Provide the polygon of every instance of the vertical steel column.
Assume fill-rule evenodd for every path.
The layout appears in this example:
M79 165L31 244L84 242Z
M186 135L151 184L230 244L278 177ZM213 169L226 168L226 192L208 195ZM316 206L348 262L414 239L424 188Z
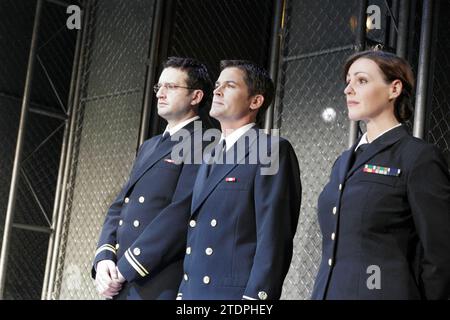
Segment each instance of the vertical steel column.
M398 31L399 4L400 0L392 0L391 11L390 9L391 17L390 23L389 38L389 46L390 48L394 48L397 42L398 34L397 29Z
M164 13L160 14L163 16L161 25L158 57L155 61L155 76L158 69L156 66L156 62L160 60L161 57L166 57L168 52L169 47L169 43L171 40L171 30L173 26L173 22L176 9L176 0L165 0L161 2L162 9L160 10ZM156 106L149 106L148 110L150 114L150 127L148 131L151 137L158 134L160 121ZM163 7L162 2L165 2Z
M66 203L67 192L67 188L70 175L73 150L77 120L77 111L81 100L80 93L81 80L83 76L83 60L85 56L85 48L88 31L88 27L90 7L90 1L86 1L86 5L82 13L83 24L81 31L82 36L79 59L77 63L77 78L74 90L73 101L71 108L69 134L65 159L64 170L60 200L57 210L57 222L53 221L54 237L54 242L52 250L47 291L46 295L46 299L51 300L54 289L54 285L58 260L59 249L61 240L61 236L64 219L64 211Z
M151 38L150 51L148 61L146 78L143 104L138 145L139 147L144 142L148 135L150 115L151 113L153 97L153 89L152 87L155 77L157 71L158 55L160 48L160 43L161 29L164 6L162 0L155 0L155 5L152 24Z
M398 25L398 29L396 49L396 54L402 58L406 58L407 51L408 35L409 16L410 10L410 0L404 0L400 1Z
M75 48L72 71L69 94L67 112L68 119L65 120L65 124L61 149L61 155L59 165L55 196L52 217L52 224L51 228L52 232L50 235L45 268L42 292L41 295L41 300L45 300L47 296L51 263L53 259L53 247L55 239L55 228L58 217L58 212L61 201L60 200L63 187L62 182L65 168L70 124L69 120L72 114L75 88L77 79L78 66L80 57L81 39L82 32L80 29L77 34L76 44ZM82 10L81 14L83 14Z
M366 36L366 32L367 8L368 0L361 0L359 9L358 14L358 27L356 37L356 51L363 51L365 48ZM357 138L358 130L358 121L350 121L349 132L348 143L348 147L351 147L355 142Z
M273 7L274 17L273 15L271 38L270 61L269 69L270 75L275 85L275 95L273 101L266 111L265 115L265 119L264 128L267 134L273 127L273 122L275 103L276 99L275 98L278 94L278 74L280 67L279 63L281 54L280 50L283 37L283 31L284 29L282 16L286 6L286 0L274 0Z
M43 0L37 0L29 57L22 104L17 141L9 196L1 251L0 258L0 300L4 297L6 273L12 226L14 218L15 208L22 156L26 130L27 118L29 109L33 75L37 49L40 22L43 4Z
M413 135L419 138L423 138L425 121L425 115L428 92L428 85L430 65L430 54L432 43L431 44L432 28L432 19L434 0L423 0L421 29L418 64L416 98Z

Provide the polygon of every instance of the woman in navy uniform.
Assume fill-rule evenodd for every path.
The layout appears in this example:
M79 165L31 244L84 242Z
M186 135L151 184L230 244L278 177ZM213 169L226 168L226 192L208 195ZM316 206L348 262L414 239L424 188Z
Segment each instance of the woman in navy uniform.
M450 177L445 159L436 147L409 135L402 124L411 116L410 101L413 90L413 74L407 61L392 54L380 51L366 51L355 54L348 59L344 68L347 85L345 89L349 118L356 121L365 121L368 130L353 147L343 153L334 163L329 182L320 194L318 202L318 217L323 237L322 248L322 258L312 295L312 299L448 299L450 292Z

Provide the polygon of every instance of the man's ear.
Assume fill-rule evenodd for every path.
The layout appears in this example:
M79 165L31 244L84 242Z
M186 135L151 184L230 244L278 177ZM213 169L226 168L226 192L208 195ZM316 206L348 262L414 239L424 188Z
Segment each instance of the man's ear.
M256 110L260 108L263 105L264 101L264 96L260 94L258 94L250 98L251 99L250 108L252 110Z
M403 89L403 85L401 81L398 79L394 80L390 85L389 99L395 99L401 95Z
M204 96L204 94L202 90L194 90L193 93L193 97L191 101L191 105L196 105L200 104L200 103Z

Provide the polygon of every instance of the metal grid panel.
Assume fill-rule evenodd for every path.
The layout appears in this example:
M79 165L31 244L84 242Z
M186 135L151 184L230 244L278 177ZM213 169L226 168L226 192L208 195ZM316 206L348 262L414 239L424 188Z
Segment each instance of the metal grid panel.
M2 160L6 173L1 177L8 180L2 185L1 204L1 228L3 234L3 229L10 184L10 177L15 150L22 99L36 5L36 1L2 1L0 5L0 15L2 22L0 29L0 57L3 62L0 67L0 108L2 115L2 129L6 130L2 135L1 148L5 155ZM54 200L61 148L64 120L37 114L29 111L27 125L24 129L25 135L22 157L22 165L19 176L15 210L13 223L48 228L51 223L51 216ZM44 2L40 26L37 54L29 106L35 110L51 110L63 115L67 101L75 38L75 32L68 32L65 21L66 17L65 8L54 3ZM49 234L22 230L13 225L6 273L5 298L22 299L40 299Z
M90 55L85 68L85 74L89 76L89 81L84 82L87 97L95 97L107 95L120 94L142 90L143 84L143 75L147 61L147 54L151 28L153 1L135 0L131 2L117 0L111 1L101 0L96 2L91 11L92 17L89 27L93 32L86 45L89 49ZM140 72L131 72L138 69Z
M293 144L299 160L303 190L301 211L294 244L294 253L292 263L284 285L282 299L309 299L321 256L321 235L317 220L317 198L328 180L332 165L339 154L346 149L349 125L344 98L344 81L342 77L342 66L347 56L353 52L351 48L346 50L340 49L333 53L324 54L323 50L339 48L355 43L355 35L352 31L351 21L358 11L358 1L349 0L345 1L320 1L320 5L313 1L289 1L287 11L285 53L292 54L284 57L280 72L281 82L277 92L280 96L279 105L275 113L275 119L281 131L281 135L287 138ZM302 58L290 56L299 53L303 54ZM340 18L331 19L330 14ZM336 26L336 22L343 25Z
M13 163L14 159L14 152L16 143L20 106L18 102L0 97L0 175L0 246L2 242L5 218L7 208Z
M12 234L11 245L11 254L13 258L8 267L6 281L6 286L5 299L39 299L41 294L42 282L44 274L45 263L48 244L48 234L40 233L24 230L20 230L14 229Z
M128 176L131 164L134 158L142 97L141 93L89 102L85 104L85 113L82 131L79 142L79 151L75 178L74 176L73 197L71 202L70 219L66 225L66 237L64 269L60 270L62 279L59 299L74 298L93 298L97 296L90 274L91 265L101 227L108 207L112 202ZM75 279L73 274L81 270L79 278ZM80 285L72 284L76 280Z
M219 61L223 59L244 59L251 60L261 65L267 65L267 59L269 52L271 22L272 0L217 0L213 1L195 0L177 0L172 36L168 55L194 57L207 63L213 82L219 76Z
M23 91L26 72L28 55L30 46L36 1L25 1L3 0L0 3L0 16L1 20L0 27L0 62L0 91L6 93L21 97Z
M76 30L69 30L66 25L66 20L68 16L66 12L66 7L45 2L43 8L41 19L41 27L39 37L39 44L37 48L37 53L33 83L33 89L31 95L31 100L40 104L46 109L63 113L67 110L67 101L69 94L69 89L75 46Z
M450 4L447 0L440 3L440 13L438 29L437 48L434 60L435 65L433 70L435 70L433 84L433 98L428 115L428 128L425 136L427 141L437 145L443 151L450 170L450 95L449 91L450 85L450 57L448 53L450 52L450 35L448 31L450 28L450 21L447 16L450 12Z
M263 66L267 66L270 47L271 24L273 0L216 0L212 1L196 0L176 0L175 4L172 31L167 56L194 57L205 63L208 67L211 78L213 82L218 78L220 72L219 61L225 59L243 59L253 61ZM210 103L206 102L205 107L200 110L200 117L212 126L219 127L218 122L209 116ZM160 128L166 121L159 119Z
M353 45L355 42L357 11L355 10L356 2L342 1L334 1L326 0L322 1L306 0L298 1L292 0L288 0L288 5L286 13L287 32L286 36L288 40L284 49L284 56L295 56L348 45Z
M20 106L20 97L23 92L24 82L26 71L26 63L30 45L31 35L33 24L35 1L22 1L4 0L0 2L0 62L0 105L0 220L0 244L1 246L8 200L17 134L19 120Z
M19 181L19 192L14 219L14 223L22 223L49 227L53 208L61 148L63 128L64 123L62 120L49 118L45 116L31 113L29 116L25 142L21 173Z
M65 217L53 297L59 299L88 299L99 298L89 274L98 237L107 209L127 177L136 151L145 80L146 64L153 11L153 1L137 1L129 2L117 0L113 1L94 1L92 11L87 12L88 24L88 34L83 61L84 66L82 74L82 101L76 109L77 121L69 182L65 212Z

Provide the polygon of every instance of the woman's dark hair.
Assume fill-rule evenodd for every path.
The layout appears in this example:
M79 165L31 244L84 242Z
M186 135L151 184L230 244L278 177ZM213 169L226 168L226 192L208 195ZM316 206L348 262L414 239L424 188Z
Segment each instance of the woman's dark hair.
M394 106L394 114L397 120L402 123L408 120L413 114L412 102L414 86L414 76L410 65L406 60L388 52L382 51L369 50L367 51L357 52L348 58L344 66L344 77L347 77L347 74L350 67L355 61L362 58L372 60L377 64L381 71L385 81L388 83L398 79L402 82L403 87L402 91L395 101Z

